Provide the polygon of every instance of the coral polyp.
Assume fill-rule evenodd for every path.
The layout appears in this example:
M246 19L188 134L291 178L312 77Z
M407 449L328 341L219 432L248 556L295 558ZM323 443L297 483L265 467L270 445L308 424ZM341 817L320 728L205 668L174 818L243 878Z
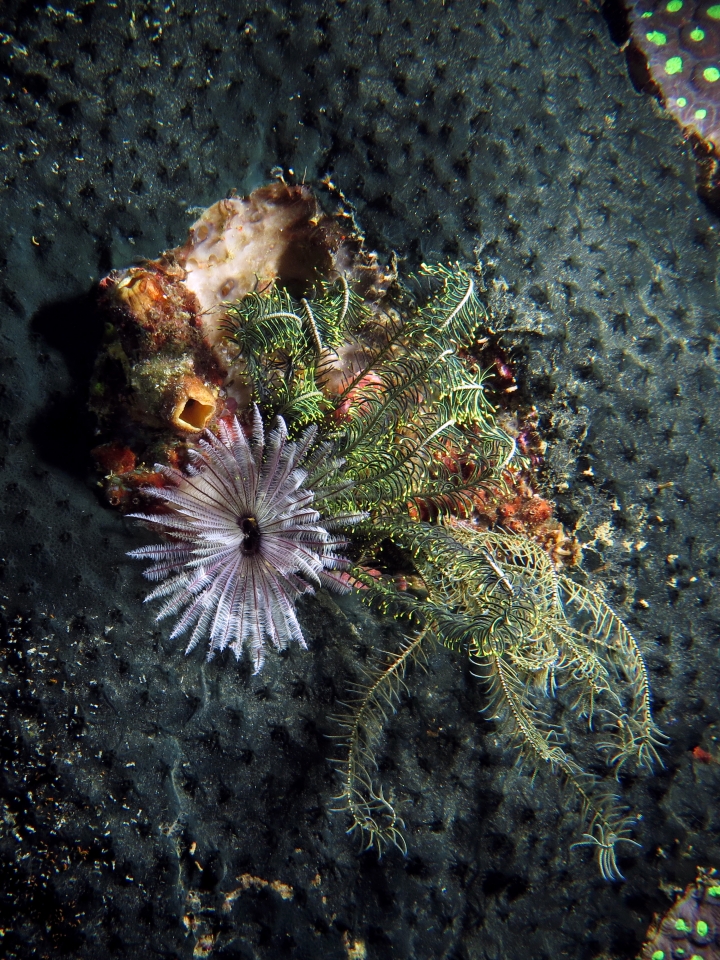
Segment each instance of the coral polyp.
M650 76L659 89L666 107L688 132L709 143L716 150L720 150L720 5L706 0L666 0L660 3L649 0L635 0L628 5L633 41L646 57Z
M280 418L265 442L262 419L255 407L249 440L235 417L219 420L218 435L208 432L190 452L190 464L184 473L158 464L165 486L144 491L164 508L162 512L131 515L157 527L170 542L144 547L129 553L134 558L154 561L145 573L147 579L163 581L145 600L166 599L156 619L179 615L170 637L174 639L192 628L187 653L207 636L210 644L208 658L230 646L238 660L247 646L256 672L263 666L266 637L278 649L284 649L291 640L306 646L295 610L296 599L322 586L344 593L350 588L339 572L350 564L339 552L346 542L328 531L363 519L365 514L338 513L330 519L322 518L315 505L329 505L342 491L318 488L316 484L338 467L328 445L320 445L308 457L317 429L310 426L296 443L288 443L285 422Z
M665 914L656 920L648 933L648 939L638 960L674 960L679 957L691 960L718 960L720 956L720 870L699 867L695 882L687 887L683 894Z

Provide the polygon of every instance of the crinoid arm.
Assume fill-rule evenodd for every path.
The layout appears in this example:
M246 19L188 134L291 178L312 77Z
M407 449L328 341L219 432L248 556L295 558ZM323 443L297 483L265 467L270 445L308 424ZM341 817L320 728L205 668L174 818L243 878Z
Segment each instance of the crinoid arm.
M607 823L596 821L590 824L589 832L583 834L583 839L571 845L571 849L578 847L588 846L594 849L600 871L603 878L608 881L622 881L624 878L618 867L616 856L616 846L620 843L625 843L640 848L640 844L627 835L634 820L630 818L621 818L614 822Z
M603 657L611 668L611 675L620 677L623 682L614 682L612 689L615 701L612 709L606 708L603 729L608 735L608 739L597 746L606 753L608 764L619 770L627 761L633 761L637 766L649 769L663 763L658 751L668 740L652 718L650 689L646 663L637 643L627 627L602 598L587 588L561 576L559 583L564 612L567 622L566 640L570 644L579 641L590 655L596 654L594 658Z
M646 670L638 649L627 628L595 595L558 575L546 553L533 541L500 531L485 531L458 521L441 526L416 525L404 536L413 550L430 595L422 612L446 646L467 648L476 674L483 682L489 694L488 712L500 722L523 760L535 771L545 763L561 775L569 791L574 794L589 826L585 842L598 846L598 862L605 877L618 876L614 855L616 844L626 840L631 818L626 817L617 797L605 790L601 781L581 768L562 728L552 721L551 704L560 691L572 711L588 719L590 732L594 716L613 728L613 748L646 763L660 740L650 715ZM594 742L596 749L607 750L607 744ZM623 757L612 757L617 765Z
M429 631L424 628L416 637L408 639L390 659L368 677L367 682L356 687L357 699L350 706L351 714L338 720L346 732L342 737L347 746L347 758L339 762L343 776L343 791L336 799L342 801L342 806L335 809L350 812L351 825L347 833L358 833L362 839L363 849L375 848L381 856L385 848L394 845L405 854L407 850L403 835L404 823L391 802L385 795L382 787L375 784L375 776L377 769L376 750L385 726L396 711L398 698L405 685L405 677L410 664L425 659L424 647L431 639Z
M515 454L515 441L497 425L486 391L486 376L465 357L487 317L472 273L456 265L421 268L426 294L416 299L400 286L380 304L363 302L342 280L333 285L318 284L313 298L297 300L281 289L251 294L227 308L226 337L238 352L238 382L244 381L266 416L283 415L292 431L309 422L321 424L321 433L332 442L343 461L342 476L353 483L353 504L385 515L406 511L408 503L420 504L434 517L455 513L467 514L479 489L501 482L502 472Z
M275 287L262 294L250 293L241 300L227 306L227 318L223 325L226 338L235 346L241 359L244 380L267 418L277 414L297 426L321 420L331 405L325 397L321 388L328 367L337 357L335 350L344 342L350 340L358 323L369 314L368 307L348 286L343 277L334 285L318 283L317 297L295 299L285 290Z
M408 665L419 658L426 638L436 637L448 647L466 650L490 692L490 710L504 722L512 741L534 769L549 763L575 792L589 825L583 844L595 844L603 876L617 877L616 844L630 842L622 811L575 759L571 739L553 719L553 697L586 722L586 732L617 772L627 760L648 767L657 762L662 736L652 720L647 671L640 650L624 624L596 594L559 574L538 542L500 530L485 530L457 518L470 516L483 489L502 489L509 461L517 457L515 442L499 425L485 389L485 376L472 359L474 346L487 318L473 271L456 265L421 268L418 296L397 284L382 301L363 303L344 283L316 286L313 297L298 300L278 288L248 297L228 309L227 335L239 352L239 365L264 416L281 412L291 419L289 435L304 443L302 472L324 521L346 525L371 519L362 529L363 539L377 544L386 537L410 555L424 588L414 597L356 567L345 575L344 544L327 525L318 552L322 562L312 582L361 585L366 599L379 600L385 612L409 616L418 632L358 689L352 714L344 720L347 746L342 800L366 846L403 846L402 823L387 795L375 783L377 745L403 686ZM183 572L174 554L166 558L170 572ZM296 431L309 422L317 434ZM182 534L172 549L184 550Z
M589 825L589 836L603 840L603 850L599 851L599 863L604 876L612 872L614 843L626 839L627 828L635 821L624 816L624 811L615 795L605 791L595 777L583 770L564 745L561 731L546 720L516 668L506 658L504 654L481 654L476 649L470 652L474 666L479 669L476 675L485 682L491 697L488 712L503 724L523 759L534 769L543 761L561 775L568 790L578 798L582 816Z

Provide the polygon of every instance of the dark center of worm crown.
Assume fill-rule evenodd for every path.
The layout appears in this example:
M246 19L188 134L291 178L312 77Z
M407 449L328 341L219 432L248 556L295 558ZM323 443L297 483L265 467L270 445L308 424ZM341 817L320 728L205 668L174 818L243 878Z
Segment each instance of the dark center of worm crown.
M260 530L256 518L249 516L239 518L238 523L243 535L242 549L247 554L256 554L260 546Z

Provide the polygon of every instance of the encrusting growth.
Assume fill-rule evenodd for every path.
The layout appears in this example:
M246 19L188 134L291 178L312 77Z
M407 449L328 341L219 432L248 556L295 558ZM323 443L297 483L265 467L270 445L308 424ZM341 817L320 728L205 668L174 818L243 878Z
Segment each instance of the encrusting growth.
M628 762L650 768L662 738L651 717L647 673L638 647L623 623L595 593L556 570L550 557L536 541L498 529L484 530L471 519L481 496L501 493L523 465L513 438L499 425L473 350L486 318L473 273L457 267L425 266L409 287L396 284L381 302L362 300L342 277L332 285L317 283L313 295L298 299L276 286L228 305L223 328L229 351L238 354L233 376L255 403L247 438L235 420L220 419L217 437L208 432L191 458L189 474L163 468L166 487L151 494L172 509L168 515L142 514L172 538L169 544L133 553L156 562L146 575L158 579L175 573L148 598L167 596L161 617L183 611L172 635L193 627L189 648L209 634L211 654L229 645L238 656L246 643L260 669L265 635L278 647L303 638L294 611L295 598L319 583L334 587L361 586L365 598L410 621L412 632L401 650L360 689L351 715L345 718L347 757L343 762L343 805L367 846L404 845L402 821L376 781L376 746L404 683L407 667L432 640L466 651L488 693L488 711L501 720L510 740L530 764L557 769L577 796L588 826L582 843L594 845L603 877L617 879L616 844L626 842L632 818L604 785L580 767L562 733L551 722L548 709L558 687L572 693L572 711L599 729L597 747L615 771ZM417 589L402 591L382 558L383 545L391 541L411 560ZM329 531L357 522L352 565L346 558L346 545ZM262 423L279 422L263 447Z

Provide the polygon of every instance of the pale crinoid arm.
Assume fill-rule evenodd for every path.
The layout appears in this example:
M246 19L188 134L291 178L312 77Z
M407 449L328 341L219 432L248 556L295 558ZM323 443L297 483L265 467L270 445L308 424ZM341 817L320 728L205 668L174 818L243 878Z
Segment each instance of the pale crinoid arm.
M341 765L343 772L343 791L337 799L344 801L340 809L349 811L352 822L348 832L357 832L361 835L364 849L376 848L381 855L386 846L395 845L405 854L406 846L402 831L405 825L380 786L376 786L374 779L377 763L375 750L384 728L391 715L395 713L398 698L405 685L405 675L410 664L424 658L423 646L431 636L428 628L424 628L416 637L408 640L396 654L367 683L357 688L358 697L352 714L340 721L346 730L347 758Z
M590 825L589 832L583 834L584 839L571 845L571 849L576 847L589 846L594 849L600 871L604 879L608 881L620 881L624 878L618 867L615 848L618 843L626 843L639 848L641 845L627 835L634 820L630 818L623 818L619 816L614 822L606 824L600 821L595 821Z
M487 683L491 691L493 715L505 722L522 754L533 766L542 760L562 774L568 787L577 795L588 829L583 839L573 846L595 845L600 871L606 880L623 879L616 862L615 847L620 842L638 844L627 836L633 818L625 816L625 812L614 795L600 791L594 777L584 771L562 746L556 729L539 718L526 696L526 689L522 679L502 655L488 656L471 650L471 657L475 666L482 670L477 675Z
M624 677L629 689L624 699L618 696L621 686L615 694L620 703L618 710L609 711L612 720L605 725L606 731L612 735L612 739L598 746L608 752L608 762L619 769L627 760L633 760L641 767L651 768L656 764L663 765L657 750L666 743L666 738L652 719L650 688L646 664L636 641L626 626L605 601L589 589L563 577L561 583L565 614L571 622L578 622L585 642L601 648Z

